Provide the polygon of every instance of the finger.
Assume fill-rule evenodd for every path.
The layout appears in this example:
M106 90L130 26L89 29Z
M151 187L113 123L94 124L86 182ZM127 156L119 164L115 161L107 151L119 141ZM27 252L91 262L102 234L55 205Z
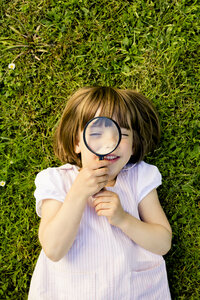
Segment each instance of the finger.
M110 165L111 163L110 161L104 160L97 160L93 162L91 166L91 169L95 170L98 169L106 167Z
M112 210L110 209L102 209L96 212L98 216L102 216L109 217L112 215Z
M96 199L98 198L94 198L93 203L95 207L100 204L103 203L111 203L112 201L108 198L104 197L106 198L101 197L101 198Z
M94 170L95 177L96 176L98 177L104 175L108 175L109 170L107 169L109 168L106 167L102 168Z
M104 181L100 183L98 183L98 188L97 193L103 189L107 184L108 181L106 181L108 180Z
M117 194L111 191L105 189L103 190L102 190L94 195L93 196L94 198L105 197L114 197L114 198L118 197Z
M101 184L102 183L106 183L107 185L108 179L108 175L105 175L97 177L96 181L97 179L97 183Z
M104 203L99 203L99 204L95 206L95 211L97 212L103 210L111 209L112 206L113 205L108 202L102 202Z

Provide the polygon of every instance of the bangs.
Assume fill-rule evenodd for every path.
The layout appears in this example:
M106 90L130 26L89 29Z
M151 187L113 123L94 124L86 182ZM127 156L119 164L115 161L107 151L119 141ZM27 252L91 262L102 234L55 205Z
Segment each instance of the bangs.
M68 101L58 126L55 133L54 146L54 150L57 157L64 163L71 163L81 167L81 155L76 153L74 149L77 142L79 131L84 129L87 123L96 116L103 117L107 117L115 120L121 128L132 129L133 139L133 154L130 159L131 164L143 160L144 156L155 148L159 141L160 135L160 129L158 116L153 106L146 97L133 90L125 90L108 87L84 87L74 93Z
M96 116L104 117L113 118L118 124L122 128L130 129L132 125L128 123L131 118L130 110L125 100L116 89L108 87L104 87L100 89L94 87L90 94L86 96L81 106L79 111L81 115L79 127L83 130L88 121L89 121Z

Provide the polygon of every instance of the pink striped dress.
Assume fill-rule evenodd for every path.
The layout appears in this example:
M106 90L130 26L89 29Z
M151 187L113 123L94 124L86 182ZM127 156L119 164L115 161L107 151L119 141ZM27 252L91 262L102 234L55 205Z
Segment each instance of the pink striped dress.
M69 252L59 262L54 262L47 258L43 250L41 252L36 265L32 278L29 293L28 300L139 300L166 300L171 299L168 283L165 262L162 256L154 254L144 249L135 243L129 238L118 228L109 224L106 217L102 216L97 216L93 208L89 205L87 205L83 214L77 236ZM153 189L158 187L161 183L161 175L157 168L142 161L134 165L126 165L119 174L114 187L107 187L107 189L118 194L123 208L128 213L139 219L138 206L139 202ZM39 173L36 178L36 189L35 193L37 214L41 217L41 208L42 200L47 199L54 199L63 202L67 193L76 177L79 171L77 167L69 164L56 168L49 168Z

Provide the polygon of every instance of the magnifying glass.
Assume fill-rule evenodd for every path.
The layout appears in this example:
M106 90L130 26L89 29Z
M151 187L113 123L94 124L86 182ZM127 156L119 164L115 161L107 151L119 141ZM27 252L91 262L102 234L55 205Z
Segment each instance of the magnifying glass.
M83 136L84 142L88 149L93 153L99 157L99 160L103 160L105 156L113 152L118 146L121 140L121 131L119 126L113 119L106 117L96 117L92 119L86 124L86 125L83 132Z

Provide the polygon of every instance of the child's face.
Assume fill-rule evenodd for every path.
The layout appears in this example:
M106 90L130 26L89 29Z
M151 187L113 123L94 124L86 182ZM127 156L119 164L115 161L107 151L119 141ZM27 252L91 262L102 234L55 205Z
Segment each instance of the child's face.
M121 141L117 148L110 154L104 157L104 160L109 160L109 163L110 162L108 167L109 171L109 176L108 185L112 183L114 181L121 170L128 162L132 154L133 139L132 130L121 128L122 138L121 136ZM99 158L87 148L84 142L83 137L83 131L80 131L79 133L77 146L76 144L75 148L75 152L77 153L81 153L81 157L82 167L90 166L92 162L97 160Z

